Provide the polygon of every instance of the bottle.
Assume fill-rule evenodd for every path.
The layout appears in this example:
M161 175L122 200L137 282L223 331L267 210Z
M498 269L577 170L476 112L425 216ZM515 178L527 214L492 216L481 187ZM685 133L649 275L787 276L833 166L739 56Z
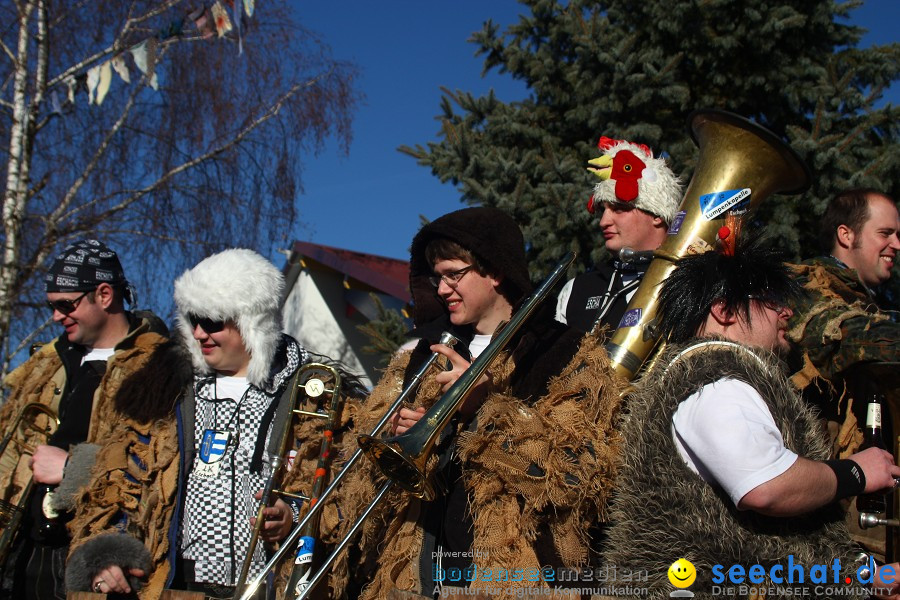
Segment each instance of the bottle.
M868 395L866 424L863 441L859 450L864 450L870 447L885 448L882 436L881 418L883 397L877 393ZM882 493L859 494L856 501L858 512L881 514L886 513L886 496Z
M36 536L39 541L46 544L55 544L65 539L66 534L65 525L59 513L53 509L51 505L53 495L57 486L55 485L40 485L36 491L42 499L41 504L41 513L36 526Z

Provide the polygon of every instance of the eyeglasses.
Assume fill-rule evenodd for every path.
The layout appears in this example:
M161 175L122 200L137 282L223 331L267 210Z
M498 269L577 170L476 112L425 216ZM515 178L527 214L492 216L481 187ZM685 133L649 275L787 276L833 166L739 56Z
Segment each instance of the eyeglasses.
M780 315L784 312L787 308L782 302L769 298L753 295L748 295L748 299L755 300L763 304L767 308L775 312Z
M74 299L63 299L50 301L49 299L47 302L47 306L53 311L58 312L64 315L68 315L75 311L83 298L94 290L89 290L82 293L81 295Z
M202 317L192 314L188 314L187 318L193 330L199 325L203 331L209 334L221 332L225 326L225 320L214 320L206 317Z
M439 275L430 276L428 280L435 288L439 287L442 280L445 283L450 287L455 289L464 275L468 273L473 268L471 265L458 270Z

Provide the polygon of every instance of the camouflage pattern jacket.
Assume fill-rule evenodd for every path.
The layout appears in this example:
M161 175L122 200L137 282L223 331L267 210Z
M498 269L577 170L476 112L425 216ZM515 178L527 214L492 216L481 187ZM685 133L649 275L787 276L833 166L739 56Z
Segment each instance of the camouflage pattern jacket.
M820 257L792 267L808 295L799 303L789 324L788 338L794 345L797 372L792 376L793 383L802 391L804 400L817 408L827 424L832 445L831 457L844 458L857 451L863 439L862 428L865 417L864 395L875 381L885 395L895 419L900 418L900 370L896 364L900 357L900 324L891 320L892 314L879 309L871 292L859 279L857 273L833 257ZM862 530L858 527L855 506L851 503L847 523L853 538L879 557L884 556L886 550L884 528Z
M862 363L879 362L897 362L900 357L900 324L892 321L889 315L879 309L871 293L858 278L856 271L845 267L832 257L820 257L792 267L808 295L796 308L790 323L789 340L800 346L821 377L832 381L843 372Z
M821 257L792 267L808 296L796 306L787 337L801 353L802 366L792 377L794 384L805 392L804 396L818 405L828 419L843 423L837 444L840 454L851 454L861 441L849 397L863 375L871 379L872 369L900 360L900 324L892 321L889 314L879 309L870 292L858 278L857 274L832 257Z

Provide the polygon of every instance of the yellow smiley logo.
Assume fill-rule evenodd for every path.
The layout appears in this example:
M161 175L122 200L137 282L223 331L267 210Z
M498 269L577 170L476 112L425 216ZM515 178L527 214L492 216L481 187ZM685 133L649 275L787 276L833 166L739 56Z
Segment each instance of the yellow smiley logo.
M696 569L692 563L685 559L681 558L671 564L668 570L668 577L673 586L677 588L686 588L693 584L696 578Z

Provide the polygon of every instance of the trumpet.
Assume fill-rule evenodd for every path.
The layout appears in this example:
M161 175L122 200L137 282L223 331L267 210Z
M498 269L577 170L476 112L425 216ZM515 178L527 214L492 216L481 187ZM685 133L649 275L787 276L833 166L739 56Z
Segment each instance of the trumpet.
M44 436L45 443L57 429L59 422L56 411L43 404L35 402L25 405L17 415L8 431L0 443L0 462L2 462L10 443L19 448L22 454L33 454L35 446L25 441L29 430L40 436ZM33 481L33 476L22 490L18 502L14 503L7 500L0 500L0 555L0 564L5 563L12 545L22 521L26 506L31 496ZM39 425L37 419L42 414L48 418L46 425ZM19 462L17 457L14 462Z
M261 572L244 586L246 574L253 551L252 547L240 580L236 588L236 599L240 595L240 600L250 600L266 577L280 562L289 551L296 549L295 565L288 583L288 591L294 590L295 597L306 592L307 588L311 589L309 577L313 539L310 533L317 530L319 513L325 502L337 488L340 482L350 471L363 454L362 450L357 450L330 484L322 491L318 486L324 487L326 479L317 476L307 514L280 545L278 550L267 562ZM410 397L417 389L425 375L440 357L440 353L434 352L413 376L409 383L371 432L372 436L381 431L393 415ZM443 332L438 343L452 348L458 342L457 338L448 332ZM347 535L332 556L336 555L349 541L351 535ZM340 381L338 377L331 393L333 404ZM330 442L328 447L320 453L320 459L330 446ZM258 517L257 527L261 524ZM317 466L317 474L321 472Z
M299 596L287 596L299 600L304 600L327 573L330 566L376 507L381 503L395 483L416 496L426 498L434 493L425 474L425 467L432 448L453 415L465 401L481 377L560 280L575 259L575 254L570 251L543 282L520 306L513 316L495 335L491 342L442 397L404 434L383 440L375 437L400 405L400 400L408 395L406 391L390 408L371 434L358 437L359 449L341 473L346 473L364 451L388 480L381 486L373 500L363 511ZM321 500L318 505L310 509L305 518L295 530L303 527L321 505ZM337 477L323 496L329 495L339 482ZM247 591L239 600L249 600L252 592Z

